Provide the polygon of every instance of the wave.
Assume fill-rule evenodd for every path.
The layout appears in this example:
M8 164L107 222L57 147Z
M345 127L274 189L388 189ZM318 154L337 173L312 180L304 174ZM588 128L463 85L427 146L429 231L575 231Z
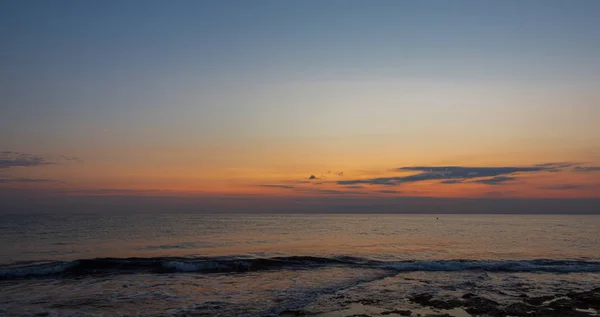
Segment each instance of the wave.
M504 272L525 272L568 273L587 272L589 273L600 272L600 262L582 261L565 261L557 260L537 259L539 260L517 261L493 261L471 260L424 261L409 261L384 264L384 267L388 267L402 272L415 271L473 271Z
M500 272L530 272L573 273L577 272L600 273L600 262L571 260L550 260L546 259L515 261L461 260L417 261L405 261L385 262L352 257L326 257L293 256L289 257L257 258L187 258L167 257L145 258L101 258L54 262L33 265L0 267L0 279L10 279L44 277L74 277L90 275L128 274L145 273L152 274L186 272L205 273L229 273L281 269L308 269L320 267L346 267L377 268L402 272L425 271L477 271Z

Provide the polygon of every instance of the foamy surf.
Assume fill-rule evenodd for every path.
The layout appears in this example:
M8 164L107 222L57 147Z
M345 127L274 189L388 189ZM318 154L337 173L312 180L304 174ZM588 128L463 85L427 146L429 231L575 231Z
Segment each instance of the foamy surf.
M49 276L80 276L104 274L167 273L213 273L242 272L266 270L293 269L306 269L328 267L376 268L404 272L427 271L476 271L499 272L546 272L557 273L600 272L600 262L590 261L541 259L518 261L455 260L425 261L398 261L388 262L352 257L320 257L297 256L291 257L256 258L249 259L227 258L112 258L83 259L67 262L60 262L46 263L39 265L15 266L0 268L0 279L31 278Z
M475 261L471 260L441 261L407 261L381 264L384 267L400 271L474 271L478 270L492 272L540 272L563 273L592 272L600 272L600 262L576 261L568 261L548 260L545 259L541 260L517 261L487 261L479 260Z

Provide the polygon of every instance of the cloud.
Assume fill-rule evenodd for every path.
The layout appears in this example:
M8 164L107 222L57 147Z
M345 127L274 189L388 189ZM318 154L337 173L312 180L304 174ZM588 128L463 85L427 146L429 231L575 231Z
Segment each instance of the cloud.
M342 177L344 176L344 172L333 172L330 170L326 171L324 176L322 173L320 176L316 176L315 174L311 174L307 179L310 181L319 180L325 180L331 177L338 177L336 176Z
M73 156L69 156L61 155L55 158L43 157L43 156L11 151L0 151L0 169L15 167L31 167L55 164L59 161L63 161L82 162L83 160L79 158Z
M377 178L357 180L351 180L337 181L336 183L339 185L351 185L360 184L381 185L387 185L392 186L397 185L396 181L398 181L402 179L401 177L389 177L387 178Z
M600 171L600 166L577 166L573 168L574 171L581 172L596 172Z
M368 194L368 192L362 191L349 191L330 189L325 189L305 188L296 188L295 190L302 192L307 192L319 194L325 194L346 195L361 195Z
M0 168L23 167L28 167L44 165L53 164L53 162L47 161L44 157L36 155L7 151L2 151L0 154Z
M539 187L540 189L553 190L561 190L580 189L586 189L591 188L598 187L598 185L580 184L561 184L557 185L551 185Z
M393 194L400 193L400 191L390 190L380 190L377 192L387 194Z
M359 185L347 185L349 186L344 186L344 188L353 189L361 189L366 187Z
M44 183L57 182L59 181L48 179L41 179L21 178L9 178L7 179L0 179L0 183Z
M308 187L304 186L296 186L281 184L262 184L256 186L263 187L272 188L289 189L298 192L304 192L320 194L333 194L337 195L350 194L367 194L367 192L361 191L344 190L330 189L326 189L318 188L311 186ZM363 188L362 186L347 186L348 189L356 189ZM318 185L324 183L312 183L312 185Z
M476 179L494 177L519 173L548 172L555 172L571 166L576 165L576 163L545 163L536 165L521 167L474 167L452 166L418 166L397 168L396 171L414 171L419 173L407 176L389 177L382 177L366 179L345 180L337 181L337 185L354 185L359 184L382 185L394 186L399 184L435 180L441 180L446 184L455 184L468 179ZM481 183L490 184L495 184L506 181L509 179L499 178L494 180L482 180Z
M60 155L59 158L62 160L68 161L72 161L80 163L84 162L83 161L82 159L77 157L71 156Z
M497 177L485 179L480 179L472 181L474 183L481 183L489 185L499 185L509 181L512 181L518 179L515 177L501 176L497 176Z
M439 183L446 184L457 184L462 183L462 180L460 179L449 179L451 180L446 180Z
M424 172L413 176L430 177L435 176L447 178L464 178L487 177L491 177L521 172L529 172L546 171L557 167L553 165L543 166L534 165L536 166L520 167L473 167L451 166L445 166L437 167L427 166L405 167L399 168L400 171L419 171Z
M582 163L570 162L552 162L548 163L544 163L533 165L539 167L548 168L552 170L550 171L558 171L562 169L574 166L580 165Z
M271 184L266 184L262 185L257 185L261 187L275 188L292 189L296 187L289 185Z

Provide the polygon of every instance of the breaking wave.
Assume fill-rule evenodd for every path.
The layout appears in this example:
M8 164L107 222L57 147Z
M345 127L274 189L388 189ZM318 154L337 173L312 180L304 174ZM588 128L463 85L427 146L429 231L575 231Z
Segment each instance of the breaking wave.
M10 279L44 277L67 277L93 275L150 273L171 273L184 272L207 273L227 273L282 269L308 269L320 267L347 267L378 268L402 272L425 271L477 271L500 272L539 272L562 273L587 272L600 272L600 262L592 261L564 260L551 260L545 259L518 261L455 260L427 261L403 261L387 262L351 257L325 257L293 256L291 257L256 258L235 258L231 257L215 258L189 258L167 257L145 258L106 258L84 259L72 261L53 262L34 265L0 267L0 279Z

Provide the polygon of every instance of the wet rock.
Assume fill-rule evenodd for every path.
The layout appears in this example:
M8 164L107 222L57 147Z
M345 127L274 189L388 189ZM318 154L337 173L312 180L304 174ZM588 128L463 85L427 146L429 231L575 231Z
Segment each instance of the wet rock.
M376 304L380 302L380 300L376 299L361 299L357 300L349 300L345 301L346 304L353 303L359 303L365 305L371 305Z
M504 316L543 317L572 317L595 316L590 312L581 311L576 309L600 309L600 287L593 290L584 292L574 292L568 293L566 298L561 294L533 297L523 294L518 296L522 302L513 303L505 307L501 307L499 303L490 299L478 296L472 293L467 293L461 296L462 299L454 298L450 299L436 298L431 294L427 293L415 294L408 297L410 301L421 305L438 309L451 309L464 306L464 310L471 315L477 316L506 317ZM427 315L424 317L433 316L446 316L447 314L436 315ZM393 314L397 312L391 311L381 315Z
M426 317L455 317L449 314L445 313L443 314L430 314L424 316Z
M590 291L580 292L572 292L566 295L573 299L575 307L580 308L587 309L591 308L596 309L600 309L600 287Z
M508 315L515 316L528 316L531 312L536 311L537 306L532 306L525 303L519 303L521 302L517 303L513 303L504 308L504 312Z
M287 309L281 313L280 316L305 316L306 314L306 312L302 310L298 309Z
M555 298L556 297L551 295L549 296L543 296L527 298L525 301L527 303L531 305L538 306L543 305L541 304L545 302L551 300Z
M437 300L430 300L429 302L429 306L439 309L452 309L454 308L463 306L463 301L456 299L450 299L445 301L436 299Z
M508 306L502 311L504 315L515 316L544 317L577 317L592 316L589 312L576 311L572 301L568 299L560 299L543 306L535 306L524 303L514 303Z
M385 311L381 313L381 315L385 315L396 314L403 316L409 316L413 313L409 310L393 310L389 311Z
M421 294L415 294L409 297L409 300L414 303L417 303L423 306L429 306L429 304L431 300L433 297L433 295L425 293Z
M214 316L214 313L210 313L202 312L201 313L195 312L182 312L175 315L177 317L203 317ZM166 317L168 316L163 316Z
M552 302L547 305L549 307L556 311L565 311L574 310L573 302L571 299L563 298L564 299L559 299Z
M476 315L486 314L492 316L500 316L501 314L498 308L498 303L492 300L482 297L473 297L466 300L465 302L466 310L469 314Z
M499 303L493 300L487 298L476 296L478 297L472 297L465 301L466 305L469 306L486 306L495 307L499 305Z
M371 317L370 315L362 314L354 314L352 315L348 315L344 317Z
M455 298L446 300L442 299L433 299L433 295L425 293L421 294L412 295L409 299L411 302L421 304L419 305L431 307L439 309L451 309L465 305L463 301Z
M539 317L581 317L596 316L585 312L577 311L573 310L569 311L555 311L548 308L543 308L530 315L530 316Z

